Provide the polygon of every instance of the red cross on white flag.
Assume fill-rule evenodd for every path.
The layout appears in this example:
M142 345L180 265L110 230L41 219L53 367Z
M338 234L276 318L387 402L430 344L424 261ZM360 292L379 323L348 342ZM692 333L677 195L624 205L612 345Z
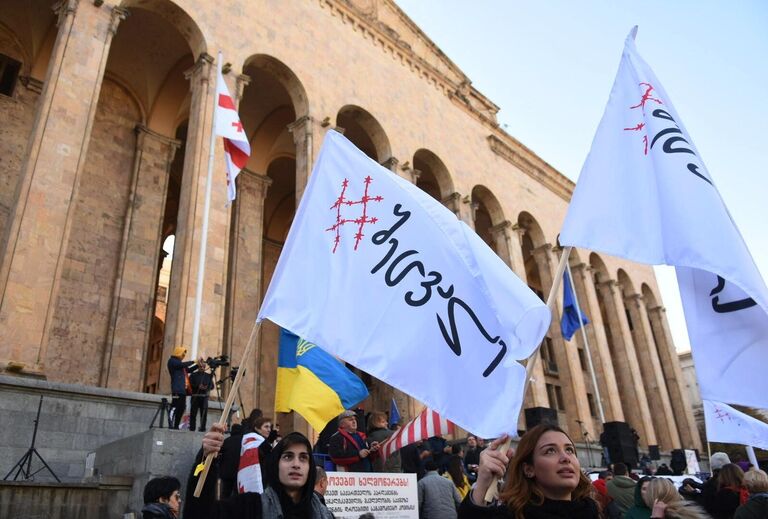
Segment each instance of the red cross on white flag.
M215 134L223 138L227 171L227 180L228 202L233 201L236 196L235 179L239 173L247 164L251 152L247 135L240 120L234 101L230 95L220 69L218 74L214 128Z

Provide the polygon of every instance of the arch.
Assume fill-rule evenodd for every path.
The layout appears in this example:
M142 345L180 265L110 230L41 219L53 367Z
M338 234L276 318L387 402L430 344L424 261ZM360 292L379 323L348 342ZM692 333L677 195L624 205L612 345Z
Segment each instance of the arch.
M207 46L205 38L199 26L187 12L175 3L169 0L123 0L120 6L131 11L137 9L149 11L161 17L170 24L182 35L193 55L195 59L207 51Z
M16 33L9 27L0 20L0 51L5 51L9 57L16 59L21 62L22 71L22 75L29 75L31 70L31 66L33 59L30 54L30 50L26 48Z
M647 283L642 283L641 288L641 293L645 302L646 308L652 309L660 306L658 302L659 300L654 293L650 287Z
M173 135L180 122L187 119L191 103L191 93L188 82L184 76L184 72L194 65L191 54L185 54L168 72L159 88L150 112L147 118L147 126L155 131L164 135Z
M497 225L505 221L505 217L501 205L498 200L488 188L482 185L477 185L472 189L471 198L472 202L481 204L487 210L492 225Z
M595 281L599 283L600 282L608 281L610 278L607 267L601 257L596 253L591 253L589 257L589 263L592 268L595 275Z
M634 284L630 277L625 270L620 268L617 272L617 280L622 290L624 296L626 297L638 293L635 291Z
M291 157L278 157L270 163L267 169L267 175L272 182L269 195L265 201L264 212L264 238L276 243L284 243L295 215L295 178L292 173L295 169L295 160Z
M51 7L52 2L45 0L28 0L24 2L5 2L3 7L0 11L0 45L5 47L12 46L19 53L12 57L23 63L19 75L30 76L36 70L35 65L39 57L46 59L41 68L42 74L34 76L41 81L45 76L50 55L45 56L46 44L46 39L50 39L52 34L54 41L58 30L56 26L56 17Z
M380 163L386 162L392 156L389 140L383 128L375 117L361 107L354 105L346 105L337 112L336 123L337 127L343 128L345 136L372 159Z
M251 75L250 71L259 70L265 75L270 77L281 85L289 97L296 119L309 115L309 102L306 90L301 82L295 74L289 67L279 60L269 55L263 54L257 54L251 56L245 60L242 69L244 74L251 76L251 86L256 78Z
M421 175L417 182L417 186L437 199L441 201L447 198L455 191L453 181L449 172L442 160L430 150L422 148L416 151L413 157L413 168L420 171Z
M534 248L538 247L547 243L546 238L541 227L535 218L529 213L523 210L518 216L517 222L520 227L526 230L526 235L530 237Z

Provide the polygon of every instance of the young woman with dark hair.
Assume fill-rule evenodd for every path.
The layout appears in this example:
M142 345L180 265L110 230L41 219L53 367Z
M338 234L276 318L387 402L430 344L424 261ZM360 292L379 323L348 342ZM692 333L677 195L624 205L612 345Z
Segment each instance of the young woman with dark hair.
M451 480L456 488L461 498L464 499L470 490L471 488L468 478L464 471L462 458L458 455L452 455L449 460L446 472L442 475Z
M506 440L506 436L496 440L480 456L477 483L459 508L459 519L489 518L508 519L547 519L552 518L599 519L599 511L597 503L593 497L593 489L589 480L581 471L573 442L561 428L550 424L543 424L530 429L522 438L514 455L511 450L505 453L497 449ZM504 477L506 472L506 479L498 503L487 506L484 502L484 497L494 477Z
M722 466L717 477L717 488L715 494L703 503L706 510L716 519L731 519L739 506L748 500L749 494L743 483L744 474L742 469L737 464L729 463Z

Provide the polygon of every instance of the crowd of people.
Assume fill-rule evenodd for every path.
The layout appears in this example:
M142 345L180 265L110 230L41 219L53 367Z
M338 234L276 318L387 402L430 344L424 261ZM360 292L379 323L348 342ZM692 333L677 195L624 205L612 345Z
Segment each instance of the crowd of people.
M320 438L314 448L306 437L296 431L281 437L271 419L256 409L240 424L236 419L228 432L218 423L206 433L196 459L197 465L210 453L216 457L199 498L192 497L199 476L195 470L189 476L183 503L177 478L158 478L146 484L143 518L177 518L183 510L183 519L208 518L234 519L287 518L325 519L334 517L325 504L329 464L337 471L370 472L411 472L417 475L419 517L423 519L532 519L544 518L605 519L696 519L700 518L733 519L768 518L768 474L751 466L746 472L721 452L711 455L712 476L702 484L694 479L684 479L679 489L666 477L663 463L655 476L638 477L624 463L614 463L592 482L580 465L575 445L565 431L555 425L544 424L531 428L522 437L515 450L502 450L506 437L495 439L486 447L484 440L471 435L461 441L449 442L440 436L408 445L386 460L381 454L381 445L396 431L388 426L386 413L372 412L366 418L351 409L338 416L334 432ZM498 497L488 501L486 495L498 480ZM367 433L357 427L361 421L368 421ZM370 519L376 515L368 513L360 517Z

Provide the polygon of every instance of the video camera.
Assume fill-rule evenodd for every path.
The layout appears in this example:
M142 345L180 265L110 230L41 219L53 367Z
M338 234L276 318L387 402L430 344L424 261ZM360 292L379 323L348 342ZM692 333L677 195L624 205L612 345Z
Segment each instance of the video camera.
M229 357L226 355L221 355L216 357L209 357L206 359L206 363L209 368L213 370L219 367L226 366L230 365Z

